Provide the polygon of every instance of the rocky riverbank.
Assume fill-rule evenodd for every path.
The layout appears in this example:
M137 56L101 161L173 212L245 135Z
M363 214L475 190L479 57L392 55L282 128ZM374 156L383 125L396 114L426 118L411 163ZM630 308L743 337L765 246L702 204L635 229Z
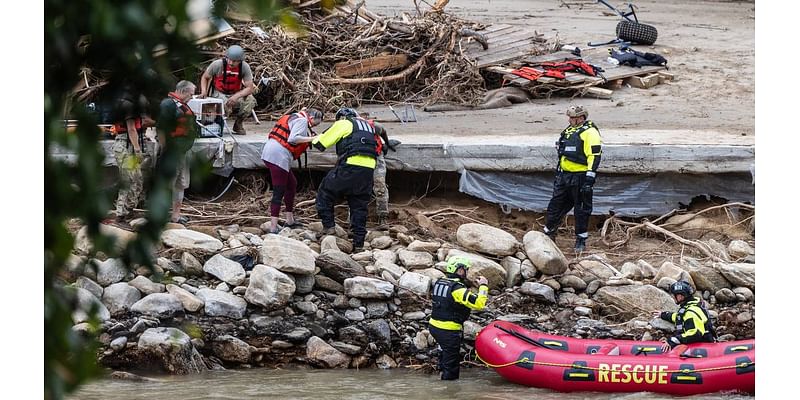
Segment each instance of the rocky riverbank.
M473 222L458 226L452 243L426 236L423 229L401 225L369 232L364 252L354 254L345 230L337 226L337 235L322 235L320 222L301 229L284 229L278 234L267 234L259 227L169 225L162 234L162 248L156 249L157 265L155 272L143 267L128 269L120 259L86 259L92 248L83 228L77 232L75 251L63 276L66 290L76 290L82 309L99 308L99 364L114 370L180 374L197 373L208 369L303 366L327 368L361 368L430 367L437 358L436 344L426 328L431 309L429 289L442 272L449 256L465 256L473 261L467 278L472 286L480 274L489 280L490 300L485 311L474 313L465 326L464 351L472 351L472 340L486 323L499 318L556 334L596 338L658 339L674 328L668 323L651 317L651 311L677 309L666 288L677 279L689 280L708 303L722 341L755 337L755 254L747 240L731 240L726 245L710 239L717 255L733 262L713 262L685 255L653 266L645 258L616 265L600 251L569 259L541 232L529 231L520 239L501 229ZM101 230L115 237L121 247L136 233L105 224ZM87 313L78 311L73 316L76 331L91 331Z

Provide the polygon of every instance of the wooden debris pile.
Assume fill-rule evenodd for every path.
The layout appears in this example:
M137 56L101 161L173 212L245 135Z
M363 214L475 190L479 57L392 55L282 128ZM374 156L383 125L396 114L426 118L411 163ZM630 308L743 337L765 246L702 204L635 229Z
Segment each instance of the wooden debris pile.
M382 17L368 11L360 4L349 2L330 13L316 5L297 9L305 32L298 34L281 27L252 22L231 21L237 32L219 41L216 51L219 55L230 45L237 44L246 49L246 61L253 67L254 81L259 87L257 110L270 114L278 114L305 106L331 111L343 106L358 106L364 103L392 103L403 102L426 104L443 101L465 104L476 104L484 94L484 81L477 67L464 53L467 43L481 39L474 31L483 26L442 12L427 12L417 16L404 15L396 18Z

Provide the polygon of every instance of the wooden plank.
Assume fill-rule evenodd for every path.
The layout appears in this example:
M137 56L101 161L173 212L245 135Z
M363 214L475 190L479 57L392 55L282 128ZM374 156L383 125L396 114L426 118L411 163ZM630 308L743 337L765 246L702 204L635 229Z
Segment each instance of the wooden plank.
M657 73L659 76L659 84L663 84L665 82L674 80L674 74L668 72L662 71L658 71Z
M605 68L604 76L609 80L623 79L634 76L646 75L649 73L654 73L665 69L664 67L658 66L651 66L639 68L630 67L626 66L618 66L615 68Z
M477 32L487 37L486 38L487 43L489 43L489 49L485 50L483 48L477 41L471 41L464 53L468 56L475 57L486 52L495 50L513 41L514 38L523 39L529 36L533 37L532 33L530 34L523 31L520 31L515 28L514 30L509 30L501 35L487 34L482 31Z
M643 76L634 76L626 78L625 82L633 87L644 89L648 89L659 84L659 75L656 73Z
M529 48L533 50L536 46L528 39L522 39L515 42L509 43L504 46L492 48L491 46L489 50L474 53L469 55L473 56L475 59L491 57L496 54L499 54L513 49L517 49L521 47L525 47Z
M514 26L508 26L500 29L489 32L483 31L477 31L477 33L479 33L487 37L492 37L510 34L519 30L519 28Z
M499 37L488 37L487 41L490 47L490 49L494 47L494 48L503 47L516 42L523 40L527 41L533 45L535 43L534 40L538 37L532 32L516 32L512 34Z
M514 26L513 25L505 24L493 24L488 26L484 29L477 32L485 35L494 32L499 31L505 29L513 28Z
M613 90L605 89L597 87L590 87L586 89L584 96L588 95L592 97L603 99L610 99L613 94Z
M340 77L349 77L368 74L374 72L391 69L406 67L409 63L407 55L403 54L386 54L360 60L348 61L335 64L336 75Z
M525 58L520 61L527 63L538 63L543 62L562 61L566 58L573 59L580 58L568 52L564 51L558 51L558 52Z
M504 51L495 53L485 56L480 56L475 59L476 63L479 68L494 64L504 63L528 55L535 47L525 44L511 48L505 49Z

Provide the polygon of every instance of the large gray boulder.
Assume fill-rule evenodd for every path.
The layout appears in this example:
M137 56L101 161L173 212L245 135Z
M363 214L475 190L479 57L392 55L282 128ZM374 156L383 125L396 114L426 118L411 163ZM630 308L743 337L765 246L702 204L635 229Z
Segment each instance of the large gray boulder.
M405 269L393 263L389 263L384 261L375 261L376 274L381 275L385 272L391 275L395 280L400 279L401 276L407 272Z
M346 368L350 362L350 357L328 344L322 339L316 336L312 336L306 343L306 356L310 361L318 363L328 368Z
M689 263L685 268L689 273L698 290L707 290L714 293L724 288L731 288L730 284L720 272L713 268L699 264L695 264Z
M146 295L157 293L161 293L165 291L165 286L164 284L152 282L151 280L144 276L140 275L127 283L131 286L134 287Z
M72 315L73 322L77 324L88 321L92 309L96 310L96 315L100 321L105 321L110 319L110 312L101 301L86 289L74 287L64 287L63 290L72 291L77 298L77 306Z
M651 313L655 311L662 311L666 310L673 311L677 310L677 306L670 294L652 285L625 285L623 286L605 286L598 289L593 298L599 305L604 307L607 312L616 313L620 313L629 317L637 316L642 313Z
M100 224L99 229L101 234L103 235L112 237L114 241L114 250L121 253L130 241L136 238L136 233L112 225ZM93 248L93 244L88 236L88 229L85 225L77 232L75 239L75 249L82 254L88 254Z
M103 291L103 287L98 284L91 279L85 276L79 276L73 285L87 290L99 299L102 297Z
M173 284L169 284L165 286L167 291L170 295L171 294L177 298L181 303L186 311L195 312L203 308L204 302L199 298L193 294L186 290L180 287Z
M720 273L735 287L740 286L755 290L755 264L741 263L732 263L728 264L724 263L715 263L713 268Z
M201 356L191 343L191 339L187 334L176 328L158 327L147 329L140 337L137 345L139 349L149 355L146 359L155 362L159 367L172 374L190 374L204 372L206 368Z
M342 284L346 279L358 276L363 276L367 275L366 270L357 262L352 259L349 255L339 251L329 250L316 258L316 266L318 266L323 274L336 281Z
M259 250L259 263L270 266L282 272L303 275L309 275L314 273L315 269L315 259L319 255L303 242L290 238L274 234L267 234L264 238L264 243Z
M203 266L192 253L186 251L181 254L181 264L186 275L203 275Z
M245 314L247 306L247 302L243 299L235 295L216 290L203 288L199 290L195 295L204 302L204 311L207 316L220 316L237 319L243 318Z
M407 247L407 250L411 251L420 252L426 252L430 253L435 254L441 246L438 242L429 242L417 240L413 240Z
M374 250L372 256L375 263L382 262L394 264L397 262L397 255L394 251L388 250Z
M431 279L424 275L413 272L407 272L402 275L399 281L398 286L404 289L406 289L422 297L427 297L429 293L431 285Z
M223 243L219 240L207 234L188 229L168 229L162 232L161 239L165 246L173 248L190 251L199 251L209 253L214 253L220 251L223 247Z
M732 240L729 244L727 249L729 254L736 260L741 260L755 255L755 251L750 244L742 240Z
M551 303L556 303L555 293L552 287L542 284L534 282L524 282L518 291L521 293L530 296L540 302Z
M693 287L696 287L691 275L686 269L671 262L665 261L661 266L658 271L654 279L655 282L659 282L663 278L668 278L675 281L681 280L686 281Z
M605 281L614 276L615 276L615 271L602 262L595 260L581 260L580 262L572 267L574 272L587 283L597 280Z
M427 268L433 265L433 256L427 252L423 252L411 251L403 249L398 252L398 257L402 265L408 269Z
M466 248L480 252L496 256L507 256L515 254L520 245L514 236L509 233L497 228L482 224L476 223L469 223L460 225L456 234L458 243Z
M97 266L97 283L104 287L114 283L122 281L128 273L128 270L124 262L121 259L111 258L104 261L93 260Z
M374 278L364 277L355 277L344 280L345 296L368 299L387 299L392 297L394 293L394 285L388 282Z
M507 277L507 272L501 265L480 255L473 253L469 253L455 249L450 249L447 254L447 260L453 257L462 257L470 260L470 267L467 272L467 280L477 287L477 280L479 276L484 276L488 281L488 286L494 289L504 287Z
M245 342L231 335L221 335L215 339L212 345L212 350L215 355L224 361L240 363L249 363L253 348Z
M178 298L168 293L155 293L146 296L131 306L131 311L157 317L172 317L183 313L184 309L182 304L178 299Z
M110 285L105 289L102 297L102 301L108 308L108 309L112 315L116 315L119 313L130 311L131 306L141 299L141 293L135 288L129 285L125 282L121 282Z
M252 304L261 306L269 310L272 310L284 307L289 301L296 290L296 286L294 280L286 274L272 267L259 264L255 266L251 273L249 286L247 288L244 296L246 301Z
M560 274L566 271L568 267L568 263L565 256L557 246L543 232L533 231L529 231L523 238L523 242L526 255L536 268L540 272L545 275L555 275Z
M231 285L235 286L240 284L246 279L246 272L240 263L229 259L219 254L217 254L210 258L203 266L203 271Z
M522 261L516 258L511 256L507 256L502 259L500 264L506 271L506 280L505 285L510 288L515 286L520 283L522 277L521 270Z

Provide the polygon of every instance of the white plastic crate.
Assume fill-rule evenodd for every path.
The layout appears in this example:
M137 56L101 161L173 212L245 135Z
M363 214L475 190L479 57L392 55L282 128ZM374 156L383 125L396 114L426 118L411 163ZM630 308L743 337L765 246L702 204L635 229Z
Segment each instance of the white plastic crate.
M212 98L206 98L202 99L196 98L191 98L187 104L195 114L199 125L200 131L199 133L201 137L214 137L222 135L223 129L216 121L218 116L222 117L224 122L224 103L222 99Z

